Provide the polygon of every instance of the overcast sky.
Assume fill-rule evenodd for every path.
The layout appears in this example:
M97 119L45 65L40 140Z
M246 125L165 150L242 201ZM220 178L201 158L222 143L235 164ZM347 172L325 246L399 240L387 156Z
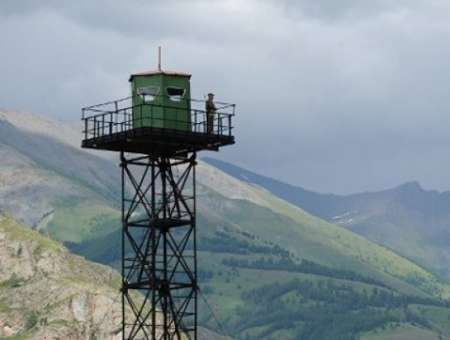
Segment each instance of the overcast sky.
M450 0L339 0L273 0L137 1L86 0L68 1L0 0L0 108L34 112L68 120L79 119L80 107L128 95L128 74L155 68L157 45L163 45L163 68L192 72L192 93L197 98L210 91L216 92L218 99L237 103L236 132L237 144L211 156L221 158L266 175L322 192L345 193L386 188L416 179L427 189L450 190Z

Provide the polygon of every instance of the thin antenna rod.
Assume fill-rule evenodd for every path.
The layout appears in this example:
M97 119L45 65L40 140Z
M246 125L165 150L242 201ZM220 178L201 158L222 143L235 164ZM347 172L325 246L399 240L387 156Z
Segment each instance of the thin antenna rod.
M158 46L158 71L161 71L161 46Z

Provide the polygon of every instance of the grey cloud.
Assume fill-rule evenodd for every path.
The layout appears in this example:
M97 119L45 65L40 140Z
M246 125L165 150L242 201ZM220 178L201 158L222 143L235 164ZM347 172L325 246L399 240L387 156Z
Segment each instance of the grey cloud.
M176 38L212 44L223 44L229 42L236 43L239 39L243 40L255 33L252 29L243 30L240 16L230 16L225 7L221 6L213 6L222 3L218 0L195 0L189 1L171 0L159 1L137 0L124 2L119 0L102 0L92 1L88 0L70 1L45 0L38 2L30 0L26 0L16 7L13 0L6 0L5 4L0 2L0 15L9 16L24 16L36 13L50 11L57 13L82 26L93 30L106 31L111 31L129 38L134 38L158 40Z
M57 1L50 1L46 0L42 1L24 0L20 1L12 0L2 0L0 3L0 17L15 16L22 16L27 15L36 11L50 7L57 4Z
M374 0L370 1L352 0L329 1L327 0L281 0L280 2L289 16L294 17L300 15L308 18L312 18L329 21L356 20L366 20L371 17L377 16L411 7L415 7L420 3L403 0L394 1L388 0Z
M147 2L149 1L80 1L0 1L1 30L0 48L9 52L3 55L0 70L4 81L0 87L0 106L51 114L66 119L78 119L80 106L128 95L127 75L132 72L151 68L155 63L156 46L163 44L164 67L189 71L193 74L193 91L196 98L213 89L224 100L237 102L239 111L236 120L237 145L214 155L282 179L322 191L346 192L382 188L415 178L430 188L450 189L450 176L444 168L450 166L445 150L450 141L448 130L450 123L447 77L449 70L450 48L443 43L450 37L449 14L450 5L442 1L420 2L345 1L338 7L331 1L192 1Z

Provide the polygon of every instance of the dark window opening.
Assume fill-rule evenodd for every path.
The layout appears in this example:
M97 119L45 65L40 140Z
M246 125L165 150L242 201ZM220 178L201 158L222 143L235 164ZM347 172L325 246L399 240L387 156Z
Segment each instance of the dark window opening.
M137 89L137 94L141 96L143 100L144 103L149 103L154 101L156 97L159 93L159 87L153 86L148 86L146 87L142 87Z
M167 90L167 95L168 95L170 100L173 101L177 102L181 101L184 96L185 92L185 89L181 88L173 87L168 87Z

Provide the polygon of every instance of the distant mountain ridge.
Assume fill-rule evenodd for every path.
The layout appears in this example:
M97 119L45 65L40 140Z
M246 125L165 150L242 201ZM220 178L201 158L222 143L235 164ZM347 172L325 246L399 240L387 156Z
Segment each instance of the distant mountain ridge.
M342 226L366 237L371 240L388 247L413 260L434 270L446 278L450 278L450 269L448 265L450 258L450 192L440 192L432 190L424 190L418 182L408 182L391 189L375 192L368 192L345 195L341 195L317 193L298 186L293 186L271 178L266 177L225 162L210 158L204 158L203 160L236 178L251 184L261 187L312 214Z

